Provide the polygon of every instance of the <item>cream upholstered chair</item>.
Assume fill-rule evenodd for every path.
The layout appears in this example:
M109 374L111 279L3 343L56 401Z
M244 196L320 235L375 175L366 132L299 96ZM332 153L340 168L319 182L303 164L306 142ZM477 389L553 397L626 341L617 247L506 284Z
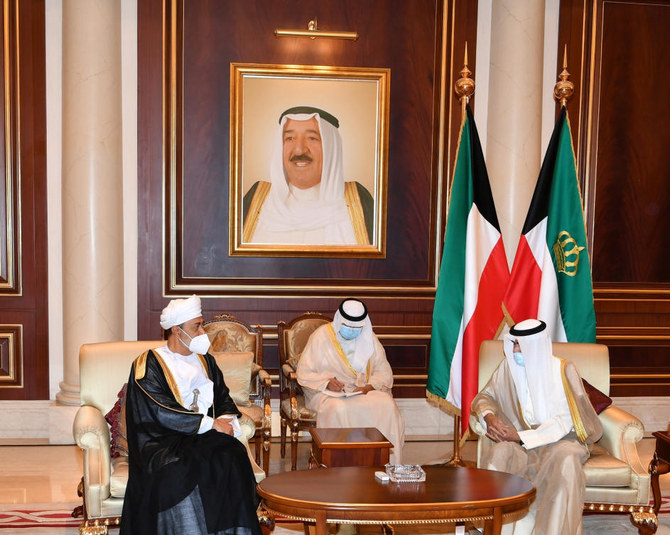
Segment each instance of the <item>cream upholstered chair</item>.
M297 447L298 435L301 430L316 426L316 415L314 411L306 408L303 394L296 378L296 368L309 337L318 327L332 321L329 317L316 312L307 312L286 323L281 320L278 324L279 353L281 370L280 377L281 457L285 457L286 447L286 432L288 427L291 433L291 470L297 470Z
M221 314L204 323L204 328L210 339L211 344L209 352L214 356L223 372L226 383L240 412L255 423L254 441L256 462L260 464L260 452L263 451L263 469L268 475L271 434L271 379L269 373L263 369L263 355L262 330L260 326L253 327L236 317L228 314ZM239 397L233 395L235 381L246 388L241 388Z
M83 516L83 522L79 530L80 535L105 535L109 527L119 527L128 475L127 455L122 454L123 447L112 449L110 426L105 417L117 405L119 391L128 380L133 360L145 351L164 345L165 341L122 341L81 345L79 357L81 395L81 405L75 417L73 431L75 442L83 451L83 476L78 488L78 495L83 498L83 505L73 510L73 516ZM243 432L243 442L254 436L255 427L250 420L244 418L240 421ZM264 474L256 473L257 480L263 479ZM118 436L118 429L112 432Z
M656 518L650 505L650 476L639 457L637 443L643 438L644 428L639 419L612 404L599 414L603 429L603 436L593 447L590 457L585 464L586 486L584 508L585 512L630 514L632 523L640 529L640 533L655 533ZM609 355L607 346L599 344L569 343L553 343L553 355L573 361L583 379L605 395L609 395L610 382ZM480 347L479 362L479 390L484 387L494 371L504 358L503 341L484 341ZM478 465L491 443L475 416L470 418L470 426L478 436Z

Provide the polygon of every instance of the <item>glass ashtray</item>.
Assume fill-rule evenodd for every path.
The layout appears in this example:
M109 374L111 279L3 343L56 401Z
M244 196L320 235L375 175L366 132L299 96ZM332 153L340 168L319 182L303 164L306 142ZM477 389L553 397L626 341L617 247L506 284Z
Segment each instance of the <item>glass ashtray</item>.
M386 472L392 482L424 482L426 478L425 471L418 465L396 465L386 464L385 467Z

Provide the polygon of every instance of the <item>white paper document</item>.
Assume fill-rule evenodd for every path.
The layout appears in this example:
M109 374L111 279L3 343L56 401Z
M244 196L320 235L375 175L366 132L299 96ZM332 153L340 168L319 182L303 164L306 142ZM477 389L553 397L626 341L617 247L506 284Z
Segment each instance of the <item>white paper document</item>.
M342 398L350 397L362 394L362 391L343 391L337 392L326 389L322 392L328 396Z

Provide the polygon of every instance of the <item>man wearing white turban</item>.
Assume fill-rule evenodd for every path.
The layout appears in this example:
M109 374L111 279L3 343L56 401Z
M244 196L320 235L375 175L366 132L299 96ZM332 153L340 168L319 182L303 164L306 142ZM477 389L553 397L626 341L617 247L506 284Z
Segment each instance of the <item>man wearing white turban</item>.
M374 201L367 189L359 183L343 181L342 145L337 118L324 110L307 106L298 106L281 113L275 147L271 160L270 181L257 181L244 196L243 205L244 219L243 242L259 244L335 245L370 245L373 234Z
M236 438L242 434L238 418L241 414L233 401L215 360L208 352L209 340L204 330L200 299L194 294L191 298L172 300L161 314L160 324L168 333L166 346L144 352L133 362L127 388L126 412L129 454L129 476L122 513L121 535L171 534L175 533L257 535L261 533L256 513L257 501L255 490L256 479L246 446Z
M321 326L312 333L299 360L296 372L298 381L304 391L306 406L317 413L317 427L335 428L344 427L376 427L392 444L391 463L401 464L405 428L403 418L391 394L393 383L393 372L386 358L384 349L374 333L365 305L357 299L350 298L343 301L334 316L333 322ZM361 393L347 398L342 394Z
M576 535L582 533L582 512L585 478L582 466L590 454L589 446L602 436L602 425L588 398L575 365L571 362L552 355L552 344L543 321L530 319L515 324L503 340L505 359L494 372L490 380L472 402L470 424L473 429L487 435L494 442L481 462L484 468L512 473L529 479L537 489L536 498L526 516L514 523L504 526L503 533L561 535Z

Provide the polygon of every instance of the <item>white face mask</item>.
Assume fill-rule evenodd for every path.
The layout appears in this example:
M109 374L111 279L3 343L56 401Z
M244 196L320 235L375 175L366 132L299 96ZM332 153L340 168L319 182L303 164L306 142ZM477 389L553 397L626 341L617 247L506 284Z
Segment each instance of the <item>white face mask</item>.
M186 333L180 326L179 328L184 334L190 338L190 342L187 346L184 341L179 338L182 343L191 351L194 353L203 355L206 354L210 346L210 342L207 334L202 334L195 337L192 337Z
M523 355L521 352L513 352L513 357L517 365L522 366L520 367L525 367L525 363Z

